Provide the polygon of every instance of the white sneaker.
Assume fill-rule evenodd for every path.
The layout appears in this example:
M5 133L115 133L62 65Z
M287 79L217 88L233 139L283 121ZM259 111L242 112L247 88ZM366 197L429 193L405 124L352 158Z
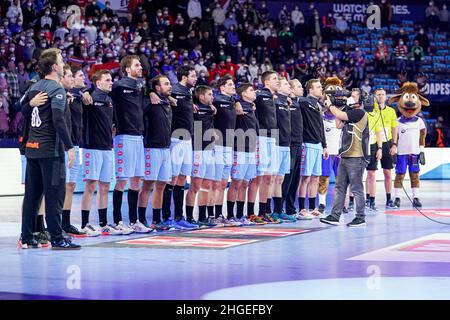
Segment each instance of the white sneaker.
M228 220L228 223L232 224L232 225L237 227L242 226L242 222L241 222L237 219L234 217L232 217L232 218Z
M121 235L123 234L121 230L117 229L115 229L117 228L113 225L110 224L103 227L101 227L101 233L104 235Z
M118 230L122 232L122 235L129 235L135 232L134 231L134 230L128 226L126 225L121 221L119 223L114 226L116 230Z
M95 229L92 225L88 224L80 231L82 232L88 237L96 237L101 235L101 233Z
M315 219L325 218L326 217L325 214L321 213L318 208L316 208L308 214L312 215Z
M131 228L137 233L149 233L153 231L153 229L148 228L143 224L139 221L135 222L137 223L131 224Z
M299 220L311 220L315 218L314 216L309 213L306 209L304 209L302 210L296 214L296 219Z

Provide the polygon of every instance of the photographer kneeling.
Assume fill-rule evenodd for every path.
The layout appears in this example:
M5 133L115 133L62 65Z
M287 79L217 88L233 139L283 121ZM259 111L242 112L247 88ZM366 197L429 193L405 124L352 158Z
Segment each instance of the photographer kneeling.
M342 109L335 107L331 102L330 97L326 97L325 104L336 118L336 124L337 128L342 128L341 141L339 152L341 158L338 169L338 173L335 184L335 193L334 204L330 215L325 218L320 219L321 222L332 225L339 225L339 220L344 206L347 189L349 185L355 199L356 209L356 217L346 226L353 227L365 225L365 205L363 181L363 173L368 163L369 131L367 124L368 118L367 113L365 112L360 90L355 88L350 96L347 100L347 106Z

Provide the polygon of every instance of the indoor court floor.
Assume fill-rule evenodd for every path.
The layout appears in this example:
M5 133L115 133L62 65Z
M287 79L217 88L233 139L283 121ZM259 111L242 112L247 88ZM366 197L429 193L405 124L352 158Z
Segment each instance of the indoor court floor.
M377 212L367 211L367 227L349 228L342 222L349 222L353 217L353 213L342 215L341 226L335 227L325 225L316 220L260 226L229 228L218 228L193 231L155 233L139 235L74 239L84 247L79 251L53 251L47 248L23 250L17 248L19 234L22 197L0 197L0 299L189 299L212 299L216 300L245 299L450 299L450 226L433 222L420 215L402 194L402 209L385 213L384 206L385 197L382 182L378 182ZM422 212L437 220L450 224L450 181L421 181ZM79 226L81 194L76 194L72 211L72 223ZM333 188L330 187L327 212L332 204ZM95 208L91 211L91 218L96 225L97 212ZM127 224L126 200L124 196L123 215ZM112 204L107 215L112 219Z

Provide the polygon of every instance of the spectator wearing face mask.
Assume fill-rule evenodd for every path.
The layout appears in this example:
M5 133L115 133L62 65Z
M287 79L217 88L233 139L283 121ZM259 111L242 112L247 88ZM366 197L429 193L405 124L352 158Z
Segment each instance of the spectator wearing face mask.
M11 20L14 19L18 19L23 20L22 10L20 5L20 1L18 0L13 0L11 4L8 9L7 14L6 12L6 17Z
M323 33L323 41L327 43L330 42L333 33L336 29L336 20L335 20L331 11L329 11L326 15L322 17Z
M370 84L370 80L366 78L360 88L362 90L368 94L370 94L372 90L372 88Z
M300 10L298 5L296 5L294 9L291 13L291 20L294 27L299 24L302 19L304 20L304 16L302 12Z
M440 29L444 31L448 31L449 21L450 23L450 13L448 9L446 4L444 4L443 3L442 8L439 12L438 15L440 22Z
M101 14L101 10L99 6L98 7L97 2L96 0L92 0L90 4L87 7L86 5L85 15L87 18L91 17L100 16Z
M95 43L98 34L97 29L97 28L93 23L93 19L91 18L88 19L88 24L85 28L86 36L86 38L90 44L91 44Z
M312 42L312 48L316 48L317 49L321 47L322 39L322 26L318 11L314 9L313 14L310 18L309 23L309 28L311 36Z
M8 66L8 71L6 74L6 79L7 79L10 96L9 96L11 104L14 105L20 97L19 84L15 61L9 61Z
M51 17L50 16L50 9L48 8L46 8L44 14L40 19L40 27L43 28L47 27L52 28L54 23Z
M440 25L440 21L438 15L438 11L432 10L430 10L430 12L428 16L426 16L425 23L429 30L434 31L438 29ZM430 8L429 6L427 9Z
M424 29L425 28L420 28L419 33L414 39L419 41L419 45L423 47L424 51L425 52L429 52L430 42L430 41L427 34Z
M219 3L217 3L216 6L212 12L212 17L214 21L215 25L219 26L223 25L226 18L226 13L225 11Z
M380 9L381 21L381 25L382 27L386 27L389 26L392 20L393 14L393 8L389 1L387 0L381 0Z
M427 18L431 16L434 12L434 15L437 15L439 12L439 8L435 5L434 1L429 1L429 3L426 9L425 10L425 15Z
M395 48L394 51L394 55L396 71L400 73L404 72L406 68L406 64L408 52L408 49L403 40L399 40L398 44Z
M422 62L424 58L424 52L423 47L421 47L418 40L414 40L414 45L411 49L410 53L412 62L413 70L414 74L415 74L419 73Z
M375 54L375 69L377 73L385 73L387 69L387 63L389 58L388 53L388 49L383 40L379 40Z
M296 39L296 46L295 51L306 49L308 38L308 33L304 31L306 30L306 25L305 20L304 18L300 18L298 23L294 28L294 39Z
M33 0L28 0L24 6L23 11L22 9L23 17L23 22L24 20L26 26L34 26L36 22L37 16L36 12L37 12L36 8L34 4ZM66 20L62 20L60 21L64 21Z

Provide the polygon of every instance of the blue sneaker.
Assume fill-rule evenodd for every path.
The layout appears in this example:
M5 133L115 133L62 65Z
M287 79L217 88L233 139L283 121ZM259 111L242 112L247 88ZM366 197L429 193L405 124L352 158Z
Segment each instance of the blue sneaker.
M278 215L279 219L280 219L284 222L296 222L297 220L295 216L296 215L289 215L284 212L282 212L282 213Z
M187 228L183 227L177 223L174 219L170 218L168 218L164 223L165 226L171 230L188 230Z
M198 228L200 227L196 224L189 223L184 217L179 218L181 219L175 221L179 226L183 227L188 230L200 229Z

